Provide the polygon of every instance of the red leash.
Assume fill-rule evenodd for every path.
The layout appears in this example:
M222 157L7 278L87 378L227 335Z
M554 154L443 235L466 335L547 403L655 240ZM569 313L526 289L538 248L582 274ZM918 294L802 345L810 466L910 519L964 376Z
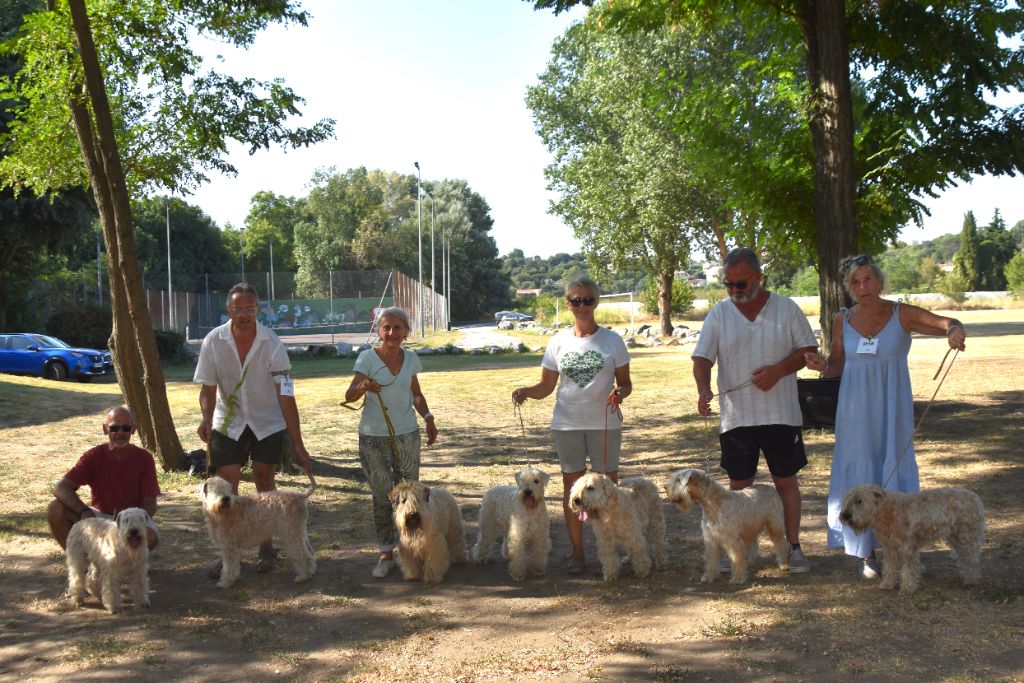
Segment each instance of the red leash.
M607 450L608 428L608 416L610 412L618 417L620 424L623 422L623 416L619 404L614 401L617 390L614 390L607 400L605 410L604 442L603 446L604 472L607 476ZM612 408L609 410L608 406Z

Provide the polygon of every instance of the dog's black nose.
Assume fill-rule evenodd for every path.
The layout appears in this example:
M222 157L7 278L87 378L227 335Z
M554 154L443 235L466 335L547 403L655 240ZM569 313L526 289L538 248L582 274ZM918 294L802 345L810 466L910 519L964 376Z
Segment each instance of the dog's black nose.
M851 515L847 512L842 512L840 515L841 520L848 523L851 519Z
M576 497L573 501L575 505L576 504L578 506L582 504L582 500L580 497Z
M131 537L137 537L140 533L138 529L130 529L128 535Z
M529 498L533 496L533 491L528 489L524 491L523 496L525 498Z

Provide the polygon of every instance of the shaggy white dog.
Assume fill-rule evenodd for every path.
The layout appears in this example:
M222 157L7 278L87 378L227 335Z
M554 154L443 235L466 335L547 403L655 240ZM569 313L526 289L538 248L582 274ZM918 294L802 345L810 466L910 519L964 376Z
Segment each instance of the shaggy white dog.
M489 561L495 542L499 537L503 539L501 548L502 556L509 560L508 571L511 578L516 581L524 581L528 568L534 575L542 575L546 573L548 555L551 549L550 523L545 500L545 487L549 480L549 474L528 464L522 471L515 473L516 486L503 485L493 487L484 494L479 514L479 534L478 541L472 552L472 558L482 566Z
M975 493L963 488L944 488L911 493L887 491L876 485L860 485L852 488L843 496L840 518L858 532L872 526L883 551L882 589L896 588L898 574L901 593L911 593L918 588L920 581L919 549L929 543L941 540L946 542L958 558L962 582L966 585L978 583L981 573L980 563L983 542L985 517L982 501Z
M389 497L394 509L394 516L399 533L398 560L406 581L422 580L426 583L438 583L443 579L452 562L463 563L466 559L465 535L460 510L456 501L449 491L438 487L431 488L417 481L399 484L390 492Z
M641 578L648 576L652 566L650 546L654 548L654 569L661 569L665 562L664 535L664 520L660 497L656 486L648 480L641 478L623 479L618 486L604 474L592 472L584 475L576 481L570 491L569 502L571 511L577 514L581 522L591 522L596 537L598 554L605 581L617 579L620 572L619 548L624 550L630 560L636 575Z
M243 497L234 494L230 482L220 477L210 477L200 488L208 532L222 559L221 574L217 586L224 589L233 585L239 577L241 560L241 549L246 546L257 545L267 538L278 537L285 552L293 565L296 583L310 580L316 570L315 556L307 534L307 500L315 490L315 480L310 476L310 486L305 492L299 491L276 490Z
M68 570L68 597L74 606L83 605L88 583L95 590L94 581L98 582L103 606L113 614L122 608L121 582L127 583L134 608L149 606L147 524L150 516L141 508L128 508L119 512L114 520L92 518L80 520L73 525L67 538L66 555Z
M736 491L728 490L700 470L686 469L672 473L664 486L667 498L678 511L687 512L695 502L703 508L701 526L704 542L704 571L701 581L707 583L717 580L721 571L720 554L723 549L728 555L732 565L731 583L743 583L749 580L749 561L756 557L758 537L764 532L771 538L779 568L788 569L790 547L785 537L783 510L781 499L773 486L757 485Z

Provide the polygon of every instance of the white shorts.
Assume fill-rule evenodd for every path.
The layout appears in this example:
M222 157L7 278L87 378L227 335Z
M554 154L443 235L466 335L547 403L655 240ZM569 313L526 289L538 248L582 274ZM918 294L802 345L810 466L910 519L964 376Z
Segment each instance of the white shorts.
M585 472L588 458L591 465L591 471L604 473L617 472L619 468L619 456L621 448L622 430L552 430L555 447L558 454L562 473L569 474Z

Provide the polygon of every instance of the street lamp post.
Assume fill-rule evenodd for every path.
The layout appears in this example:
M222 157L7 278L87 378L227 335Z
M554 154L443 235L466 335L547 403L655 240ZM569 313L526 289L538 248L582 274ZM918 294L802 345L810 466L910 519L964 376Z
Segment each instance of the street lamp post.
M270 289L269 293L271 302L275 300L275 286L274 279L273 256L273 243L272 238L269 241L270 265Z
M421 207L422 189L421 170L417 160L414 164L417 170L418 179L417 194L418 234L418 252L419 274L419 321L421 338L425 336L424 323L424 305L423 272L422 237L422 212Z
M434 238L434 222L435 218L434 201L432 194L429 190L424 189L430 201L431 209L430 240L430 245L431 263L430 268L432 297L431 298L431 315L432 331L436 331L437 322L436 313L436 294L435 261Z
M169 322L171 330L176 329L175 324L175 310L173 298L172 278L171 255L170 221L169 218L169 202L166 203L166 232L167 248L168 288Z

